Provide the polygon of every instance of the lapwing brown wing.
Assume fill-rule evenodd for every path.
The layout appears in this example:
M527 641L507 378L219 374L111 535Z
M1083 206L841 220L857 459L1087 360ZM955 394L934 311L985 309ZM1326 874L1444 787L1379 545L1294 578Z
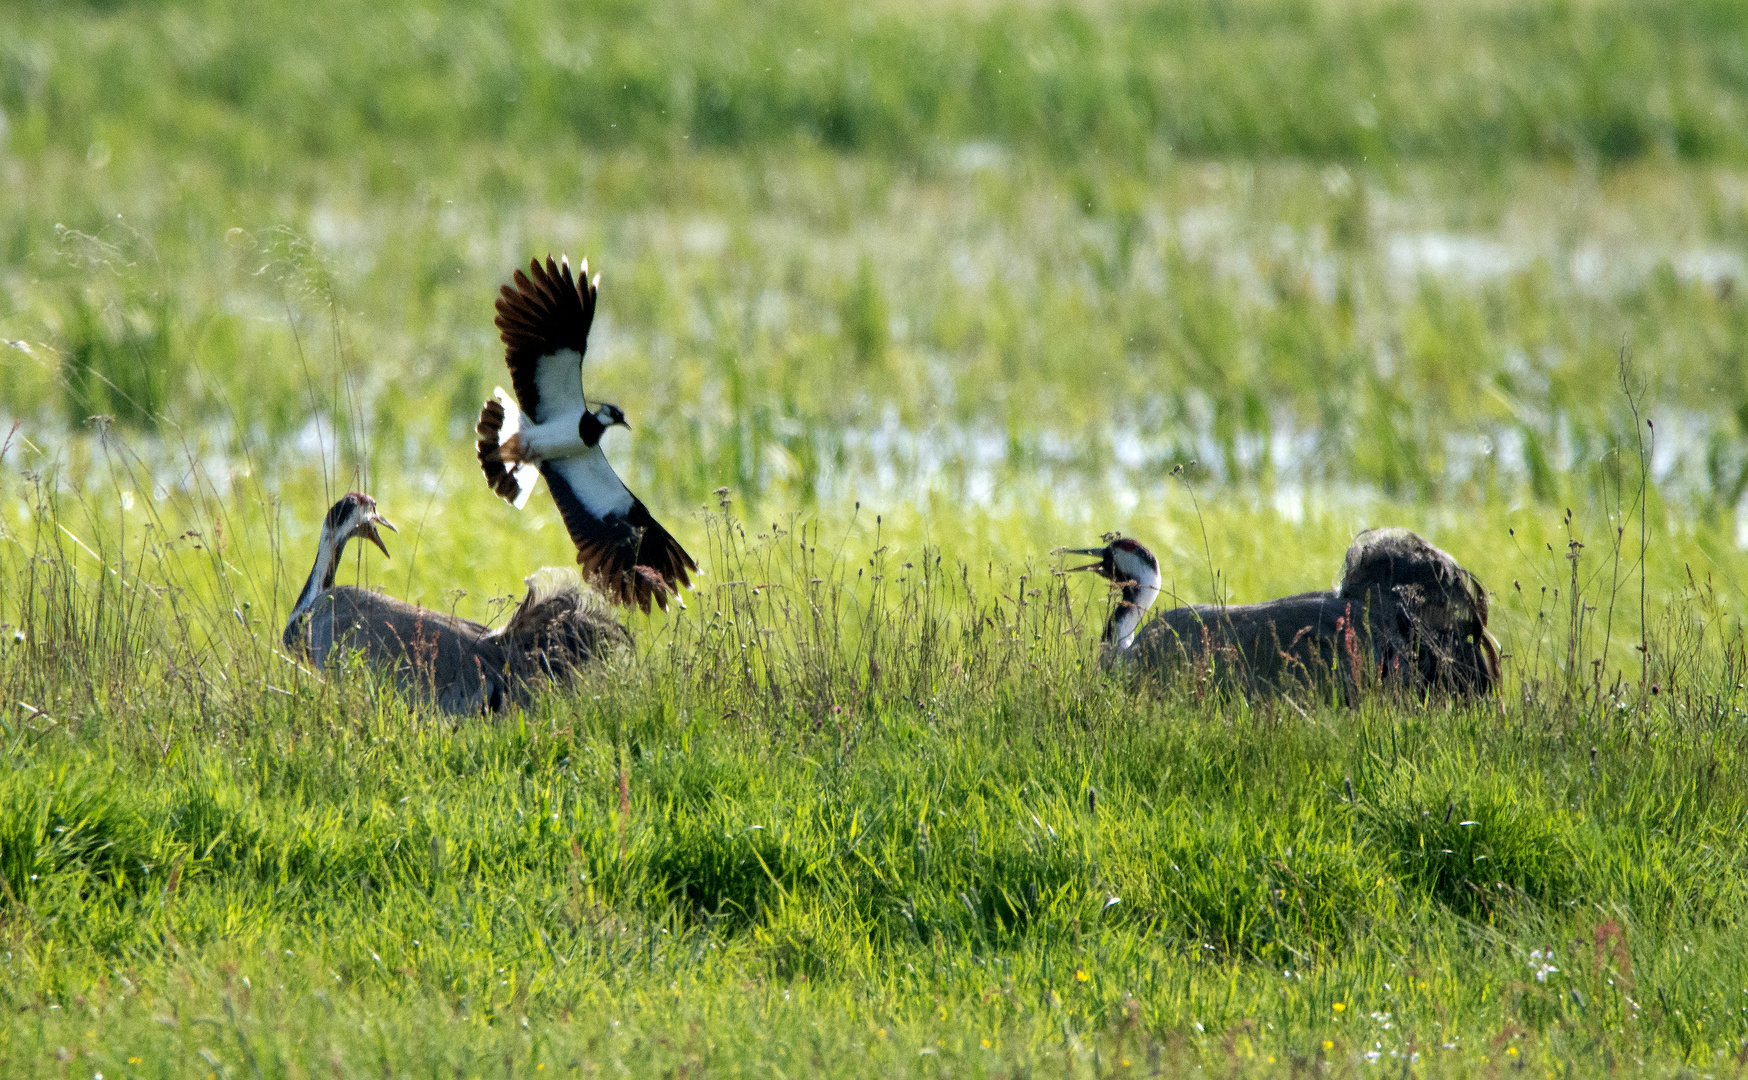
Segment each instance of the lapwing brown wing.
M483 406L477 428L479 461L491 490L517 507L525 504L537 475L543 477L577 550L577 560L586 578L616 603L649 611L652 602L666 609L669 597L688 585L697 563L619 479L599 446L607 428L627 425L618 406L603 404L591 410L583 390L581 368L596 307L599 277L589 278L586 260L576 276L565 259L531 260L527 274L516 270L512 284L501 287L496 317L515 396L514 402L501 389Z

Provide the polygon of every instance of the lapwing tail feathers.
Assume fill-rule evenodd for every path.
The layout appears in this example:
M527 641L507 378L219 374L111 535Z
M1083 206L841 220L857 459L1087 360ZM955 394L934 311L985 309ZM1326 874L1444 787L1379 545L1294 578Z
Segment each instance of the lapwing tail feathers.
M537 468L521 460L519 435L521 424L521 412L501 388L496 388L494 399L484 402L476 428L479 439L476 445L478 459L488 484L495 493L519 509L526 504L539 473Z
M640 564L633 567L632 574L636 578L635 587L639 595L640 604L644 612L648 614L651 598L665 613L668 609L668 602L671 591L675 600L683 610L685 606L678 593L663 576L651 568Z
M689 588L691 584L689 572L696 572L698 568L692 557L665 528L652 518L645 524L640 551L640 566L658 574L677 595L680 588Z
M686 606L680 592L689 582L685 570L675 563L660 567L639 563L628 563L629 548L601 545L579 545L577 559L584 576L611 602L626 607L636 607L648 615L652 604L667 612L670 599L683 610Z

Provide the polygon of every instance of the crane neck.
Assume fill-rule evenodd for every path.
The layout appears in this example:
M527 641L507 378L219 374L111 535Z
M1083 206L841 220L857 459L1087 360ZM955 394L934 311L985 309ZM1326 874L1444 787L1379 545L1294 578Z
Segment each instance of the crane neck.
M1119 602L1109 617L1101 641L1119 651L1127 650L1132 647L1136 633L1143 618L1158 596L1159 588L1156 575L1143 575L1141 580L1130 581L1122 588Z
M324 524L318 545L317 556L309 577L288 619L288 626L294 624L308 612L320 594L333 587L338 564L349 535Z

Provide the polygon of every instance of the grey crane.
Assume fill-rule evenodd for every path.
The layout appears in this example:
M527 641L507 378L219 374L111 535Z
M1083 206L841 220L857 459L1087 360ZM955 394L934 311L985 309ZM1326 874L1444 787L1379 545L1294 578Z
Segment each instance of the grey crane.
M526 580L527 594L503 626L495 629L477 622L404 602L368 589L334 585L335 572L346 543L356 535L374 543L388 555L377 526L394 530L369 496L352 492L337 502L324 518L315 564L287 622L283 640L289 651L323 669L341 654L356 651L393 669L401 693L451 714L480 714L527 702L534 687L549 681L565 682L576 669L615 646L629 642L629 635L605 607L582 590L576 581L532 576Z
M1063 553L1099 556L1099 562L1069 569L1099 573L1123 591L1107 622L1102 644L1107 660L1163 670L1180 664L1201 665L1249 691L1281 691L1296 685L1321 685L1333 676L1349 687L1370 679L1416 691L1435 689L1465 698L1495 694L1501 677L1497 642L1487 630L1488 595L1480 581L1448 554L1404 527L1362 531L1347 550L1338 587L1246 605L1190 605L1164 611L1143 627L1142 617L1159 593L1161 581L1157 560L1145 547L1128 538L1112 537L1103 548L1058 549Z

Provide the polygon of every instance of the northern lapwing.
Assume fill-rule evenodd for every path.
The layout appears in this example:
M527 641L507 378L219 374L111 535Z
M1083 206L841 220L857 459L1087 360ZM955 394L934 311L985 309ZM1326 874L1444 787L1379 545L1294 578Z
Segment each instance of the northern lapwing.
M496 493L519 509L525 505L537 476L543 476L573 542L585 577L616 603L649 611L652 600L665 610L670 594L677 599L698 565L628 489L610 466L599 442L613 426L629 427L619 406L603 403L591 409L584 395L580 371L596 306L599 276L589 279L586 260L575 278L566 260L530 261L528 274L516 270L513 284L501 287L495 322L505 346L515 401L500 386L483 406L477 426L477 455L488 483Z

